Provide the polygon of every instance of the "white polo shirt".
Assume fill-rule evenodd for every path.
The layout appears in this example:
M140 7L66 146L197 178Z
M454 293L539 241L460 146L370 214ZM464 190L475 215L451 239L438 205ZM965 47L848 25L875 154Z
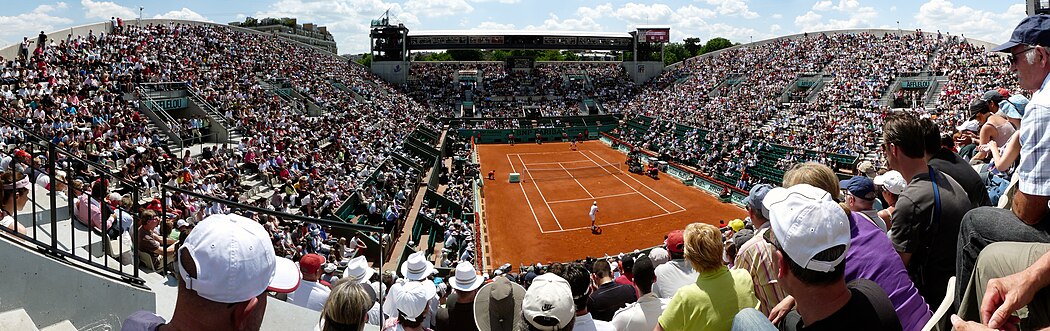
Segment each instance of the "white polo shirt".
M313 281L302 280L298 288L287 295L287 302L306 308L317 311L321 311L330 293L330 289L319 282Z

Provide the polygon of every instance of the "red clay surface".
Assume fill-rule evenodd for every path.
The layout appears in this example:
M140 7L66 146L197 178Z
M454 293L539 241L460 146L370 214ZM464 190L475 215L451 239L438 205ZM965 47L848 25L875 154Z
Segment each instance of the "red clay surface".
M482 174L496 169L496 180L486 180L483 188L488 241L490 248L485 264L490 268L507 263L514 265L570 261L589 256L613 255L661 244L665 234L674 229L683 229L688 223L701 222L718 225L719 221L746 217L746 211L734 205L720 202L717 198L698 189L684 185L678 180L662 172L659 180L628 172L625 165L626 155L598 141L589 141L579 144L578 151L572 151L567 143L500 145L478 145ZM596 201L600 207L595 221L602 230L602 234L592 234L588 214L591 204ZM575 173L586 175L572 179L562 168L572 168L591 167ZM509 172L519 172L523 181L519 183L508 183ZM611 164L605 169L593 167ZM532 176L542 179L533 181Z

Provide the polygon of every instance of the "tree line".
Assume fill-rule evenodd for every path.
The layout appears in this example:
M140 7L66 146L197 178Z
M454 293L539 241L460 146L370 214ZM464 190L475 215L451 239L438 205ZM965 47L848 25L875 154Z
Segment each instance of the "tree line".
M578 61L585 60L579 53L565 50L449 50L442 52L424 53L414 54L414 61L503 61L512 56L526 56L535 57L536 61ZM685 38L682 42L672 42L663 46L664 64L668 65L679 62L692 57L738 45L725 38L719 37L713 38L704 43L698 38ZM661 53L659 47L649 47L640 52L639 59L659 61ZM626 59L633 59L633 52L610 52L614 60L619 61ZM371 59L370 54L365 54L358 62L366 66L370 65Z

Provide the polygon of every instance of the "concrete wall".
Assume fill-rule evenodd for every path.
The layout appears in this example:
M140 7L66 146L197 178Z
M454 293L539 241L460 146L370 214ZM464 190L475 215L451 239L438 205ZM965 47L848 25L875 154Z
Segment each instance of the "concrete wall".
M408 75L410 63L407 61L372 61L371 68L372 73L382 78L391 84L397 85L406 83Z
M79 330L118 330L125 317L138 310L155 310L155 295L148 290L132 286L87 272L80 268L42 255L5 239L0 239L0 260L4 265L0 272L0 311L24 308L38 326L46 326L69 319Z
M637 84L642 84L650 79L659 75L663 72L664 66L662 62L658 61L652 61L644 62L641 61L637 62L623 62L623 66L628 76L632 78L633 82Z

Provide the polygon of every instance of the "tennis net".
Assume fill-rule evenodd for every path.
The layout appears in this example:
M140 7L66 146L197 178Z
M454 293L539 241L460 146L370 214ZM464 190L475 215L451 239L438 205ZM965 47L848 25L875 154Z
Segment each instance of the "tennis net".
M596 177L613 175L623 173L619 164L604 164L602 165L587 166L581 167L565 168L561 167L557 168L534 168L526 167L522 170L526 180L539 181L548 181L570 179L575 179Z

